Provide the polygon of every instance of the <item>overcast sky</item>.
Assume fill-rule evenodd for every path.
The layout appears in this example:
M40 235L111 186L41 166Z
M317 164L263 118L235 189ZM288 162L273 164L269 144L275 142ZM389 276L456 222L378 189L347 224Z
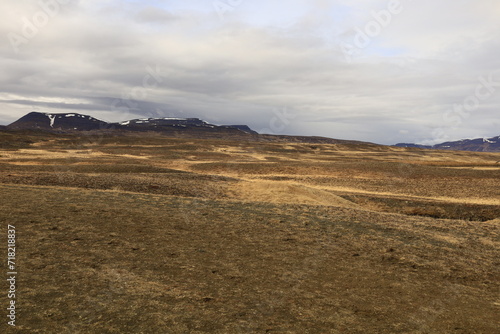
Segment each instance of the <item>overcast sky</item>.
M436 143L449 140L500 135L500 0L287 0L186 0L182 1L50 0L25 0L0 2L0 31L3 37L0 47L0 124L7 124L31 111L52 113L79 112L110 122L145 117L198 117L215 124L246 124L258 131L278 134L315 135L388 144L400 142Z

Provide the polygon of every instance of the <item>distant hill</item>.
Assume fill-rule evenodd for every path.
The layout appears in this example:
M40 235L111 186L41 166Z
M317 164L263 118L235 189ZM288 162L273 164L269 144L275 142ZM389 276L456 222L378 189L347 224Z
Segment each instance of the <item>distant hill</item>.
M400 147L412 147L428 149L453 150L471 151L482 152L500 152L500 135L495 137L489 138L465 139L463 140L446 142L430 146L424 145L401 143L394 145Z
M222 125L223 127L236 128L244 132L248 133L257 134L257 132L253 130L249 127L246 125Z
M106 128L109 124L90 116L72 113L58 114L52 114L35 112L31 112L6 127L10 129L31 129L54 130L93 130Z
M394 146L400 147L411 148L415 148L432 149L433 147L434 146L422 145L410 143L399 143L395 145Z
M17 120L6 127L14 130L27 129L33 130L74 131L105 130L154 131L179 131L196 130L199 132L215 132L251 134L258 134L245 125L232 125L220 126L214 125L197 118L175 118L171 117L134 119L115 123L109 123L90 116L76 113L47 113L32 112Z
M216 128L216 126L208 123L204 121L197 118L175 118L168 117L164 118L149 118L137 119L129 120L117 123L109 123L113 126L117 128L122 128L135 130L150 129L157 129L165 126L168 127L179 127L183 128L192 127L197 127Z
M5 127L2 131L44 131L54 133L77 133L81 131L103 131L115 133L120 131L129 132L156 132L175 137L213 138L270 142L282 142L324 144L360 145L375 147L382 147L383 145L359 141L335 139L326 137L259 134L246 125L214 125L197 118L175 118L171 117L134 119L120 122L110 123L89 116L76 113L47 113L31 112Z

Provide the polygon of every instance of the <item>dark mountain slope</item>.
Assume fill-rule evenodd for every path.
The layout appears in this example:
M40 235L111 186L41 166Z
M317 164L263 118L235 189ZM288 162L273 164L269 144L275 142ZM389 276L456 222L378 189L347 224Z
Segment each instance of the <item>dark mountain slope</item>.
M452 141L438 144L431 146L415 144L403 143L396 144L395 146L402 147L412 147L428 149L453 150L471 151L482 152L500 152L500 136L495 136L497 137L487 138L467 139L456 141Z

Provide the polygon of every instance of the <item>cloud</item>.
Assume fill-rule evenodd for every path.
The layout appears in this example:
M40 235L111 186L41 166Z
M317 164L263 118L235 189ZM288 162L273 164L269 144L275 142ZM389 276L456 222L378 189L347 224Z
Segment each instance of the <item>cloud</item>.
M176 20L176 16L175 16L168 12L164 10L158 8L152 7L147 7L141 9L135 16L136 21L140 23L149 24L168 24L175 20Z
M286 109L295 116L273 128L279 133L326 136L391 144L395 141L419 141L434 142L443 139L458 139L472 135L489 136L498 135L498 111L500 104L500 76L493 77L493 94L480 102L467 118L450 112L455 104L462 104L467 97L473 96L480 81L500 69L499 4L494 1L400 1L402 10L386 19L387 25L379 24L373 13L383 14L388 10L389 1L314 1L296 0L288 2L259 0L234 2L221 19L212 3L194 0L178 3L163 1L70 1L44 0L45 8L38 0L0 4L0 31L7 43L0 44L0 63L3 70L0 74L0 123L11 122L36 107L40 111L54 112L81 111L113 122L137 116L172 116L199 117L218 124L245 123L256 129L270 129L277 111ZM361 48L354 42L359 31L370 31L369 42ZM21 38L16 51L11 42L13 34ZM348 56L341 45L351 45L353 54ZM46 10L47 4L52 4L52 13Z

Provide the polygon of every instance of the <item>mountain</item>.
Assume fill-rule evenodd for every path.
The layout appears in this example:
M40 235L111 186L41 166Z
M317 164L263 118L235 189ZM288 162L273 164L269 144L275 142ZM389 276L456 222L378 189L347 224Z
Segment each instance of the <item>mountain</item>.
M457 141L443 142L445 143L438 144L431 146L415 144L401 143L394 145L400 147L412 147L428 149L453 150L471 151L482 152L500 152L500 136L495 136L497 137L488 138L466 139Z
M90 116L73 113L57 114L42 113L36 112L31 112L12 123L7 126L8 129L31 129L54 130L94 130L106 128L108 123L97 119Z
M134 119L120 122L110 123L99 120L90 116L76 113L47 113L31 112L6 127L2 131L22 130L35 131L42 130L56 133L65 132L78 132L82 130L101 130L109 132L119 131L134 132L158 132L174 137L212 138L221 138L238 140L272 142L285 142L294 143L360 145L374 147L382 147L377 144L351 140L345 140L313 136L298 136L282 135L260 134L245 125L214 125L197 118L175 118L171 117Z
M115 123L110 123L102 121L90 116L76 113L57 113L53 114L47 113L32 112L7 126L8 129L35 129L61 131L102 130L106 129L113 130L148 131L163 131L176 132L180 131L193 130L197 132L217 132L247 134L258 134L245 125L227 126L219 126L211 124L197 118L175 118L171 117L134 119Z
M129 120L117 123L109 123L113 126L129 129L136 129L155 128L165 126L169 126L186 127L190 126L215 128L215 126L197 118L173 118L168 117L164 118L149 118L137 119Z
M257 132L253 130L249 127L246 125L222 125L222 127L235 128L247 133L254 134L258 134Z

